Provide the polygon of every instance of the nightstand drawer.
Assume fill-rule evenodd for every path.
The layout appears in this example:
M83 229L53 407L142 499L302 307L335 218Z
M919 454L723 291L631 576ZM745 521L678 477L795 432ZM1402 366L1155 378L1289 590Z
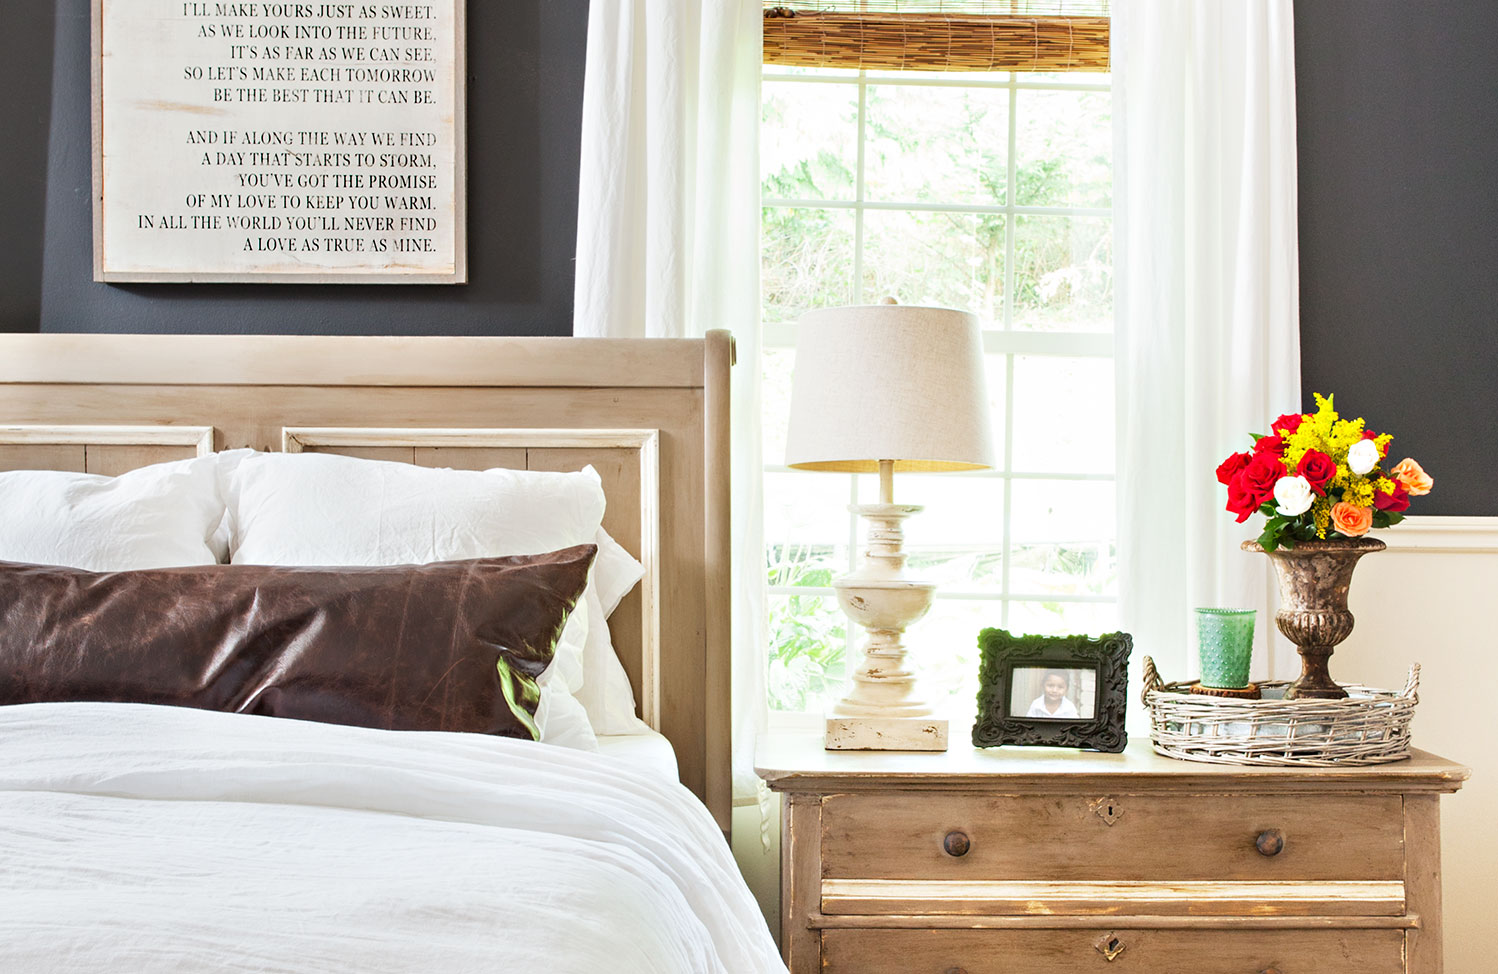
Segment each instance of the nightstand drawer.
M901 794L841 794L824 797L822 809L822 876L841 879L1100 881L1239 880L1261 882L1300 880L1378 881L1403 879L1403 807L1398 795L1091 795L998 796L977 794L908 792Z
M913 929L827 930L823 932L823 974L1055 974L1062 971L1074 974L1266 974L1404 974L1404 931L1394 929L1320 930L1187 930L1115 929L1100 927L1088 929L1002 930Z

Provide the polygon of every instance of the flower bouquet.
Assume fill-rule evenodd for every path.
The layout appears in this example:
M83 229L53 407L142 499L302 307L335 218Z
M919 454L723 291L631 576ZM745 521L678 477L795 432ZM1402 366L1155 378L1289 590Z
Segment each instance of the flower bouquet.
M1257 512L1268 518L1256 542L1266 551L1294 548L1297 542L1362 537L1371 528L1386 528L1402 520L1412 497L1428 494L1434 482L1414 459L1405 458L1386 472L1382 468L1392 436L1367 430L1363 419L1345 420L1334 410L1333 397L1315 394L1317 410L1314 414L1286 414L1275 420L1268 435L1253 435L1252 450L1229 455L1217 468L1217 480L1227 487L1227 509L1241 524Z
M1335 647L1350 634L1355 619L1346 606L1351 577L1359 557L1386 548L1382 541L1365 537L1370 528L1389 526L1403 519L1410 497L1429 493L1433 481L1414 460L1406 458L1385 472L1382 467L1392 436L1367 430L1363 419L1341 420L1334 408L1332 398L1315 395L1315 414L1280 416L1267 435L1254 437L1253 451L1233 454L1217 468L1217 477L1228 489L1227 509L1241 523L1257 512L1267 517L1259 539L1242 543L1244 550L1266 552L1276 570L1282 603L1274 618L1278 629L1295 644L1302 658L1302 675L1286 688L1285 699L1340 699L1348 693L1331 679L1327 663Z

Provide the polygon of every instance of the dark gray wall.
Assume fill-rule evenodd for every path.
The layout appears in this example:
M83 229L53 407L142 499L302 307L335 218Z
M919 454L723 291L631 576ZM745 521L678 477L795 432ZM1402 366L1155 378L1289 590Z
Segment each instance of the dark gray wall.
M0 331L36 331L41 315L43 231L51 89L54 14L51 3L44 0L24 0L6 8L5 27L0 32L0 144Z
M1498 378L1498 45L1498 4L1488 0L1444 0L1437 8L1401 0L1296 0L1304 393L1335 391L1342 406L1397 434L1394 451L1419 458L1437 479L1437 491L1419 502L1416 513L1498 515ZM7 0L7 27L0 42L0 256L0 330L492 334L568 334L570 330L580 113L588 0L469 1L470 285L460 286L101 285L91 281L88 0Z
M1295 13L1299 169L1301 303L1304 406L1311 405L1311 392L1334 393L1345 411L1365 416L1373 428L1394 433L1393 459L1414 456L1436 480L1433 494L1416 500L1412 514L1498 515L1498 178L1498 4L1491 0L1443 0L1438 5L1395 0L1296 0Z
M588 0L472 0L468 4L469 263L471 284L458 286L290 285L105 285L92 282L89 27L89 0L7 0L7 20L0 52L0 83L7 95L0 107L0 254L0 329L101 332L570 335L581 105Z

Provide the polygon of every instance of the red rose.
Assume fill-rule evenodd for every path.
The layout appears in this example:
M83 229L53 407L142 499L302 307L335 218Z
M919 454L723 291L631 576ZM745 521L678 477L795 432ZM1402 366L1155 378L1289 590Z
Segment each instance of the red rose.
M1284 414L1274 421L1271 428L1274 433L1279 433L1282 431L1287 431L1293 434L1304 420L1303 414Z
M1258 510L1261 503L1259 495L1245 484L1245 479L1240 473L1228 486L1228 498L1226 506L1226 510L1236 515L1236 522L1242 523Z
M1393 513L1401 513L1409 508L1409 496L1408 491L1403 484L1396 480L1392 494L1375 489L1374 505L1376 509Z
M1296 473L1305 478L1312 489L1320 496L1325 496L1325 486L1336 474L1336 463L1327 455L1319 451L1308 450L1301 459L1297 467Z
M1251 454L1244 452L1232 454L1217 467L1216 474L1219 484L1230 485L1234 477L1247 466L1252 458Z
M1262 452L1256 454L1235 479L1235 483L1241 482L1244 489L1252 493L1256 499L1255 507L1272 497L1274 485L1286 472L1284 464L1277 454Z
M1259 438L1254 444L1253 451L1255 455L1268 453L1277 457L1284 455L1285 443L1277 433Z

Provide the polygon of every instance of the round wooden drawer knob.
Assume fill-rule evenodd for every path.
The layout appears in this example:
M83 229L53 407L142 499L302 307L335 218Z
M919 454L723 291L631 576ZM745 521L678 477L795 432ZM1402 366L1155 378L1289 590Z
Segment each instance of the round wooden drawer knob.
M1281 974L1281 970L1275 967L1270 967L1262 970L1259 974Z
M1274 857L1284 850L1285 842L1283 833L1275 828L1260 833L1255 842L1256 850L1265 857Z
M944 838L942 844L944 851L952 857L961 857L967 854L971 847L971 841L965 833L960 831L954 831L947 834Z
M966 968L956 967L950 967L943 974L967 974Z

